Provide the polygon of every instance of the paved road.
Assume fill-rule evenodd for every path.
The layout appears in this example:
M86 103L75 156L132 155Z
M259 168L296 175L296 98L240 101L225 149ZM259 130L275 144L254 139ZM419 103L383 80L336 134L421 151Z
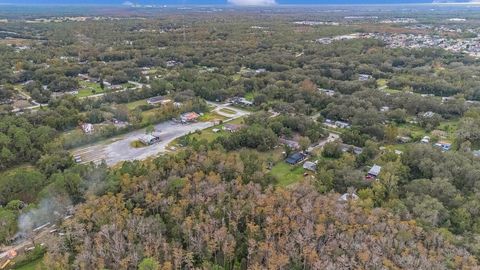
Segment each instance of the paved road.
M166 148L170 142L189 133L198 130L202 130L214 126L213 122L201 122L189 124L182 124L171 121L166 121L155 126L156 132L160 134L161 142L153 145L139 148L135 148L131 146L132 142L137 140L145 135L145 129L135 131L87 146L78 148L71 151L73 156L80 156L83 163L94 162L99 163L104 159L109 167L123 161L142 160L151 156L155 156L161 153L168 152ZM215 106L214 112L222 108L227 108L236 112L235 114L231 114L224 123L251 113L246 111L231 107L227 104L209 103Z

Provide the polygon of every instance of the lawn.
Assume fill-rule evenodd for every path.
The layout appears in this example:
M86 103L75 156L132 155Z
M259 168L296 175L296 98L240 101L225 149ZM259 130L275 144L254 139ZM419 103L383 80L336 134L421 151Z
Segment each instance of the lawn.
M212 121L215 120L226 120L226 117L220 115L214 112L205 112L199 119L199 121L204 122Z
M226 108L223 108L219 110L222 112L228 114L235 115L236 113L236 111Z
M147 100L139 100L137 101L131 102L126 104L126 105L129 110L133 110L139 106L145 105L149 104L145 101Z
M79 82L80 88L77 96L80 97L84 97L91 96L91 95L103 93L105 90L101 88L99 84L91 82L85 81L81 81Z
M305 171L302 166L293 166L286 163L282 161L281 161L275 165L272 169L270 173L275 177L277 178L278 182L278 186L285 187L295 183L303 179L303 175Z

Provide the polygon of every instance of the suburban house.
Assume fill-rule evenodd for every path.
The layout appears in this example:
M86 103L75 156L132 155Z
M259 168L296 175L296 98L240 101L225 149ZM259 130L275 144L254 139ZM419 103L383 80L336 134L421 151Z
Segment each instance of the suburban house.
M235 97L231 99L231 102L234 104L242 106L253 106L254 104L254 103L248 100L243 97Z
M381 171L381 167L375 164L375 166L374 164L370 170L369 170L367 174L366 179L370 180L372 179L376 179L379 175Z
M430 141L430 137L428 136L424 136L421 141L421 143L428 144Z
M335 91L330 89L318 88L318 92L319 91L323 93L328 96L333 96L335 93Z
M303 165L303 167L304 169L309 171L316 172L317 168L317 164L313 162L309 161L306 161Z
M282 138L280 138L279 141L279 143L289 147L289 148L293 149L297 150L295 149L300 149L300 145L299 143L295 141Z
M365 74L359 74L359 81L367 81L373 78L371 75Z
M407 143L411 142L412 138L407 136L397 136L397 141L401 143Z
M341 121L335 121L335 126L338 126L336 127L344 129L346 128L350 128L351 125L349 123Z
M299 152L289 155L285 161L287 163L291 165L295 165L303 161L307 158L307 155L301 152Z
M234 133L235 132L239 131L240 129L245 128L245 125L237 124L225 124L223 128L223 130Z
M357 200L359 199L358 195L357 195L354 193L346 193L342 195L341 195L339 199L337 200L340 202L347 202L353 200Z
M168 61L166 63L166 67L171 68L176 66L180 64L180 62L173 60Z
M364 150L360 147L355 146L346 144L342 144L341 147L342 152L351 152L357 155L360 155L363 151Z
M156 143L160 142L160 137L158 135L152 134L148 134L143 136L139 139L144 145L152 145Z
M451 143L443 141L440 141L436 143L435 146L441 148L442 151L449 151L451 148Z
M81 127L84 133L86 134L90 134L94 132L94 126L92 124L88 123L85 123L81 125Z
M432 118L435 114L435 113L431 111L428 111L422 114L422 116L426 118Z
M147 103L150 105L156 105L160 104L161 105L165 105L173 101L169 100L171 99L166 99L162 96L158 96L154 97L147 99Z
M196 121L200 116L200 115L195 112L188 112L190 113L186 113L182 114L180 118L182 123L188 123Z

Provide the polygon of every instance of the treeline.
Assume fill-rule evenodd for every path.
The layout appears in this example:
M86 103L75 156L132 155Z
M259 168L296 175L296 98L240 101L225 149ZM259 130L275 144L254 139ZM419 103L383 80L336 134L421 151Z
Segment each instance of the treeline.
M123 268L152 267L144 269L179 268L219 268L223 269L282 268L400 268L476 268L476 260L464 250L456 248L440 234L421 229L412 221L379 209L371 211L358 206L368 202L368 198L352 204L339 203L337 194L319 195L312 186L305 184L286 190L282 189L262 188L255 180L248 182L242 181L249 165L261 163L259 158L243 160L250 155L211 151L199 152L183 152L175 156L162 156L150 163L130 163L115 171L122 183L114 193L91 197L77 209L74 219L66 222L62 228L64 236L53 239L44 261L47 267L64 269ZM255 170L253 175L262 174L262 170Z

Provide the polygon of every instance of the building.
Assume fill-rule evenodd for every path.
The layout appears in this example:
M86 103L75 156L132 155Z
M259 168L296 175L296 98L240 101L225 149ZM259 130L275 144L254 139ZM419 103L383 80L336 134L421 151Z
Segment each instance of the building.
M94 126L92 124L88 123L85 123L81 125L81 127L84 133L86 134L90 134L94 132Z
M381 171L381 167L375 164L376 165L373 165L371 169L368 172L366 178L369 179L376 179L379 175Z
M359 74L359 81L367 81L373 78L371 75L365 74Z
M190 113L186 113L182 114L180 118L182 123L188 123L197 121L197 119L201 116L195 112L188 112Z
M307 158L307 155L301 152L299 152L289 155L285 161L287 163L291 165L295 165L303 161Z
M411 142L412 138L407 136L397 136L397 141L400 143L407 143Z
M364 150L360 147L355 146L346 144L342 144L341 147L342 152L347 152L354 153L356 155L360 155L363 151Z
M338 126L336 127L344 129L346 128L350 128L352 126L349 123L341 121L335 121L335 126Z
M289 148L297 150L298 149L300 149L300 145L299 143L295 141L282 138L280 138L279 141L279 143L289 147Z
M245 125L237 124L225 124L223 128L223 130L234 133L235 132L236 132L242 129L243 128L245 128Z
M254 104L253 102L248 100L243 97L235 97L231 99L231 102L234 104L242 106L247 106L247 107L255 105Z
M359 199L358 195L357 195L354 193L346 193L342 195L341 195L339 199L337 200L340 202L347 202L353 200L357 200Z
M318 92L319 91L323 93L328 96L333 96L335 95L335 91L330 89L318 88Z
M139 139L143 144L149 146L147 145L152 145L156 143L160 142L160 137L157 135L152 134L149 134L145 135Z
M147 103L150 105L156 105L160 104L161 105L165 105L172 102L170 99L166 99L162 96L157 96L155 97L154 97L147 99Z
M421 141L421 143L427 144L430 143L430 137L428 136L424 136Z
M317 164L313 162L307 161L303 164L303 167L304 169L309 171L316 172L317 168Z
M424 113L421 115L425 118L432 118L435 114L434 112L430 111Z
M449 151L451 148L451 143L443 141L440 141L436 143L435 146L439 148L443 151Z

